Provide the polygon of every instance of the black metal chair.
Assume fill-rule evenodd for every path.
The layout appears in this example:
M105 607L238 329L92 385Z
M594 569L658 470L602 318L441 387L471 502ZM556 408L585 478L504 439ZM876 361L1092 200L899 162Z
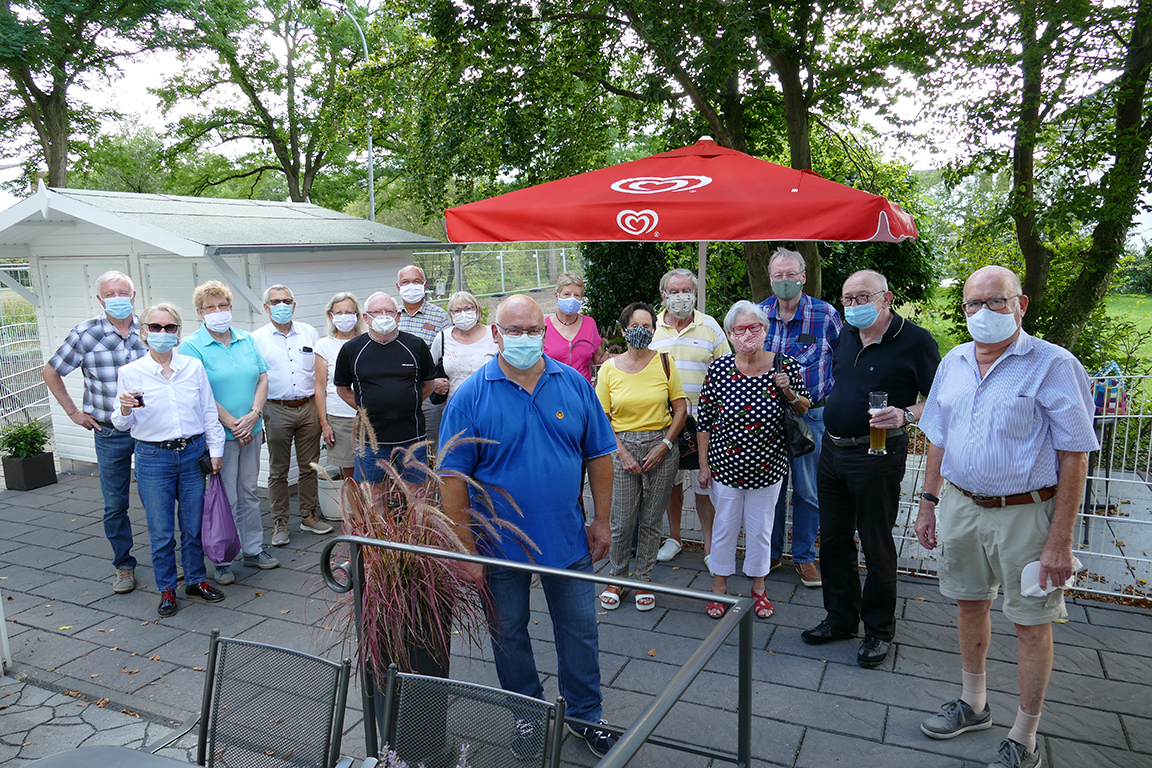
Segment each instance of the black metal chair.
M486 686L459 681L399 672L393 664L389 669L382 719L384 727L381 736L382 743L410 766L422 764L428 768L454 768L465 751L468 764L488 768L522 768L527 765L555 768L559 766L563 730L565 703L562 696L553 703Z
M251 641L223 638L216 629L212 631L201 713L164 741L148 749L154 753L170 745L199 725L196 764L213 768L349 768L352 758L339 758L350 670L350 660L338 663L298 651ZM376 765L374 757L364 763L364 768Z

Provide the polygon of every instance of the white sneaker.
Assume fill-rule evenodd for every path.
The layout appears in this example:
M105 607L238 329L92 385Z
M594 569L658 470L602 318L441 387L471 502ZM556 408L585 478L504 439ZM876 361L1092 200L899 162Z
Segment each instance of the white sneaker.
M673 538L668 537L658 551L657 556L657 560L661 562L667 562L672 560L682 551L682 545Z

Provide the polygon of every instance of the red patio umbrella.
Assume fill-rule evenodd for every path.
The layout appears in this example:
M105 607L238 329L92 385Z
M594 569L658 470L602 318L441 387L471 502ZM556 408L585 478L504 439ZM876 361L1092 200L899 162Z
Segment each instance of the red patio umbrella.
M720 146L706 137L691 146L448 209L446 213L448 240L458 243L585 241L870 241L899 242L918 235L912 217L884 198L824 179L813 172L790 169Z

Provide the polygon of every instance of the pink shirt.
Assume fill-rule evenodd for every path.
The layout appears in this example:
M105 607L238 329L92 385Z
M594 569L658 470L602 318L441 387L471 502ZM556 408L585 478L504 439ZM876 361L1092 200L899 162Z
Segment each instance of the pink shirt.
M544 354L557 361L573 367L591 383L591 360L603 342L595 322L590 316L583 316L579 330L571 343L565 339L553 324L554 319L551 315L545 318L546 329L544 343Z

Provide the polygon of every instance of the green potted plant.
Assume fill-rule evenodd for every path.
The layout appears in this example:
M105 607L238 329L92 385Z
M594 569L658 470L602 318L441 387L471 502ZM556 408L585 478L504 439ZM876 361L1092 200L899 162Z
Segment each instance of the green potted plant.
M27 491L57 482L53 454L43 451L50 437L47 427L38 421L32 420L9 425L0 431L0 447L5 453L2 463L6 486L10 490Z

